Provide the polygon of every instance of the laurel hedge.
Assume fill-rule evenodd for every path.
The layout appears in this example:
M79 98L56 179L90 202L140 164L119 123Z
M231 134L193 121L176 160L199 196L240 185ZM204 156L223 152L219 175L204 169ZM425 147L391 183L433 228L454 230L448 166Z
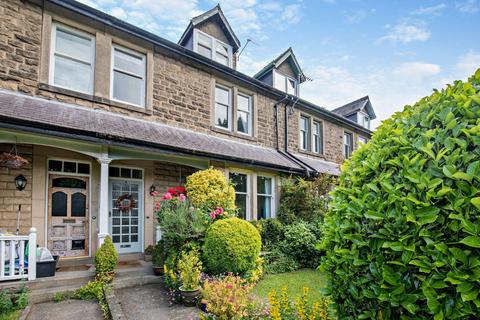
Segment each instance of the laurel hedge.
M475 319L480 313L480 80L480 70L466 82L458 81L444 89L422 99L413 106L407 106L379 127L369 143L359 149L343 166L339 184L333 192L331 207L325 218L323 248L327 251L321 267L331 275L330 293L335 301L339 319Z

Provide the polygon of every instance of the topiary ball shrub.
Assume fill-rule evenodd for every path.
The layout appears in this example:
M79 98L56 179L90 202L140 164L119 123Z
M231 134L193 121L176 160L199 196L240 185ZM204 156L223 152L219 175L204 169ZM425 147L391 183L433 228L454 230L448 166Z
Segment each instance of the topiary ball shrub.
M205 170L199 171L187 177L186 182L186 188L189 199L194 207L209 211L213 210L219 207L226 209L235 209L235 191L232 185L229 184L223 172L214 168L210 168Z
M236 274L242 274L254 268L261 249L261 239L258 231L250 222L237 218L230 218L214 222L207 230L203 250L203 257L206 268L212 273L217 274L229 272Z
M330 289L341 319L474 319L480 314L480 69L466 84L459 81L422 99L413 106L408 106L379 127L369 143L360 148L343 166L339 186L333 190L331 208L325 219L323 246L327 253L321 267L330 273L331 280Z

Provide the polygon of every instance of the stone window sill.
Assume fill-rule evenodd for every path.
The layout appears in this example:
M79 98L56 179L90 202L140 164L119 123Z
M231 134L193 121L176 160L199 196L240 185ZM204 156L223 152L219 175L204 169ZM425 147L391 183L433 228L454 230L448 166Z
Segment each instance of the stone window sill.
M121 108L131 111L149 115L151 115L154 113L152 111L144 108L138 107L124 103L105 98L99 97L100 96L91 95L67 89L54 86L44 83L40 83L38 86L39 89L54 93L60 94L68 96L75 98L86 100L91 102L98 103Z
M243 134L235 132L233 132L227 129L223 129L213 126L211 126L210 129L215 132L219 133L232 137L240 138L246 140L254 142L258 142L257 138Z
M299 148L298 149L298 153L306 155L312 156L326 160L325 154L323 153L317 153L310 151L303 150Z

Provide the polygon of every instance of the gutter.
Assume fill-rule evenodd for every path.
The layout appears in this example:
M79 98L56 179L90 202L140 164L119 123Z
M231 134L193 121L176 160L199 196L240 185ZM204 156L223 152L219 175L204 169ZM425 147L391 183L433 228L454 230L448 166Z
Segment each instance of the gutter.
M285 93L249 76L215 62L196 53L161 37L130 24L105 13L85 5L73 0L43 0L43 10L46 3L55 5L100 22L106 25L153 44L170 54L175 54L180 56L189 62L193 62L216 72L230 77L238 81L246 83L255 88L277 99L282 99ZM307 110L320 114L334 123L348 126L369 136L373 135L371 131L350 120L302 99L298 99L298 105ZM36 3L34 0L29 1Z
M290 101L287 101L285 104L285 137L284 135L285 150L283 151L281 150L279 142L279 122L278 118L279 114L278 109L280 105L283 101L291 98L291 96L287 95L284 98L278 101L274 104L275 114L274 113L275 118L276 138L276 148L279 153L296 163L300 166L305 169L305 173L307 178L316 176L317 174L316 170L290 153L288 150L288 113L287 109Z
M131 139L105 135L81 130L67 129L53 125L41 124L35 122L23 120L19 120L0 116L0 128L17 130L41 134L63 138L80 140L107 145L114 145L131 148L138 148L139 146L154 152L162 152L168 154L183 156L189 155L210 160L223 161L231 161L231 162L266 168L288 173L302 173L303 171L293 169L289 167L279 166L253 160L250 160L228 156L220 156L201 151L197 151L152 143Z

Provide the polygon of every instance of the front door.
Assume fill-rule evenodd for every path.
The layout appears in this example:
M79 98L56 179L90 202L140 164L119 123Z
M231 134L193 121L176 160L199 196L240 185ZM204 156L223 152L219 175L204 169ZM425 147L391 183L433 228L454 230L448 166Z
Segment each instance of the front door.
M110 178L110 232L115 247L118 253L125 253L142 252L143 234L143 180L134 179Z
M89 208L88 192L89 178L84 177L57 175L49 175L48 202L48 248L53 255L58 255L62 257L67 257L88 256Z

